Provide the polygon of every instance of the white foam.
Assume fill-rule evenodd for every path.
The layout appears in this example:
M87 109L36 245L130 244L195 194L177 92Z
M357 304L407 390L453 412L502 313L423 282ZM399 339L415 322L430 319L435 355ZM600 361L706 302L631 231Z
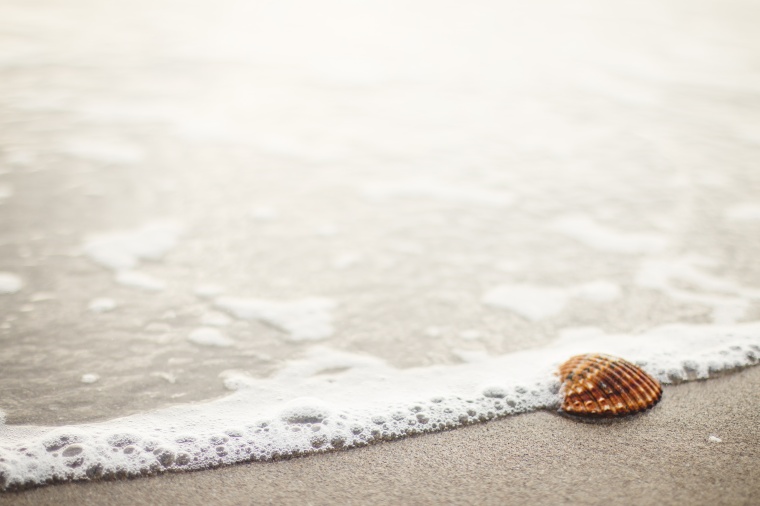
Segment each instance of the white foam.
M569 301L573 298L582 298L598 302L602 302L612 300L620 296L620 288L612 283L600 280L580 285L563 288L528 284L511 284L498 286L485 293L481 300L488 306L507 309L516 313L530 320L536 321L555 316L561 313Z
M726 211L725 216L729 221L741 222L760 221L760 204L750 203L746 203L742 204L737 204L731 207Z
M171 384L176 384L177 379L175 375L171 373L163 372L153 372L152 371L151 376L156 377L162 379L168 383Z
M563 309L569 297L567 291L559 288L520 284L513 285L501 285L485 293L482 300L487 305L494 307L508 309L530 320L539 320L559 314Z
M663 251L667 247L668 241L664 236L655 233L633 232L625 232L606 227L583 215L572 215L557 219L552 224L553 229L590 247L602 251L629 254L651 253Z
M175 246L181 233L182 229L177 223L166 221L158 221L134 230L114 232L91 237L84 244L83 251L91 260L103 266L113 270L132 269L138 266L140 260L159 260L171 249Z
M714 435L710 435L708 438L708 441L712 443L721 443L722 441L722 439Z
M102 313L111 311L117 307L117 304L115 300L110 298L104 297L99 297L101 298L96 298L90 301L88 305L88 309L92 312L98 313Z
M338 227L331 223L326 223L318 226L315 230L315 235L322 237L333 237L338 235L339 231Z
M201 346L222 347L229 347L234 345L234 341L227 337L219 329L208 327L202 327L192 331L187 338L190 341Z
M0 182L0 204L2 201L11 197L14 195L14 188L12 184L5 182Z
M276 208L268 206L261 206L254 209L250 212L251 217L259 221L270 221L274 220L279 216L279 212Z
M411 181L387 182L378 182L363 186L364 194L374 200L379 200L391 198L425 198L456 203L473 204L495 207L509 206L513 200L512 194L502 191L464 185L447 184L431 180L409 180Z
M452 351L454 355L464 362L471 363L481 362L488 359L490 355L484 350L468 350L455 348Z
M134 270L124 270L116 273L115 280L118 284L150 292L156 292L164 290L166 287L166 282L146 273Z
M94 236L86 240L83 249L84 254L93 261L105 267L115 271L114 279L119 284L151 292L163 291L166 287L165 282L149 274L135 270L141 260L149 260L156 261L162 259L165 254L176 245L182 230L178 223L167 221L157 221L134 230L115 232ZM102 300L101 306L105 308L109 305ZM91 307L94 312L98 310Z
M36 154L32 151L15 150L11 151L5 153L5 159L8 165L16 167L28 167L34 164L36 158Z
M100 376L96 374L90 373L81 376L81 380L80 378L81 383L90 384L97 382L100 378Z
M474 329L470 329L459 332L459 336L463 339L469 341L477 340L483 337L482 332Z
M232 394L206 403L181 405L101 422L60 427L0 425L0 488L29 483L42 483L52 479L88 479L118 473L134 476L166 470L185 470L365 445L377 441L448 428L539 409L556 409L560 403L558 378L554 375L558 364L575 354L594 351L622 356L636 363L664 383L708 377L720 371L757 363L760 353L760 323L725 326L676 325L656 328L639 335L594 335L545 348L497 356L474 352L471 363L397 370L378 358L318 347L311 348L301 359L291 360L270 377L261 378L234 371L223 374L223 381Z
M582 284L570 289L571 296L578 297L597 302L604 302L614 300L620 297L622 292L619 286L608 281L602 280L598 280Z
M691 303L699 303L712 308L712 316L715 323L725 324L740 321L744 316L752 299L760 300L760 289L743 287L737 283L706 272L706 270L717 266L709 259L696 256L685 256L687 257L648 259L641 263L635 279L636 284L642 287L657 290L676 300ZM690 288L683 288L684 284Z
M442 329L436 326L429 326L423 330L423 332L426 336L431 337L439 337L443 334Z
M361 260L361 256L359 254L352 252L345 252L338 255L333 259L332 264L333 267L338 270L342 270L347 269L354 266Z
M568 327L560 330L557 342L566 344L575 341L603 336L605 334L603 329L595 327Z
M37 292L32 294L29 298L29 302L33 302L34 303L51 301L57 299L57 295L53 293L49 292Z
M0 294L12 294L18 292L25 285L21 277L13 273L8 272L0 271Z
M288 341L304 341L325 339L333 334L332 315L331 311L337 305L333 300L320 297L314 297L288 301L276 301L253 298L223 297L216 299L214 305L238 318L246 320L256 320L266 323L286 332Z
M201 318L201 322L203 325L220 327L229 325L232 321L230 317L223 313L218 312L214 311L210 311L203 314Z
M215 284L203 284L197 286L194 290L195 295L202 298L212 298L218 296L224 292L223 288Z
M140 162L144 159L144 152L139 146L122 141L118 141L110 139L94 138L80 138L67 141L61 148L62 152L81 158L101 163L132 164Z

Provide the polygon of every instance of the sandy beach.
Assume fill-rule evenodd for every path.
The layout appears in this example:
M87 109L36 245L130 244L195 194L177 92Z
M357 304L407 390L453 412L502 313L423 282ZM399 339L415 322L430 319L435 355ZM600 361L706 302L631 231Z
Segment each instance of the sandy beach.
M433 1L64 0L0 1L0 489L0 505L413 504L758 504L760 493L760 172L760 8L748 0L652 0L640 2L478 0L473 5ZM664 383L664 400L646 414L607 423L582 423L546 409L560 404L556 367L573 355L598 352L624 357ZM103 480L102 476L147 474L130 480ZM90 476L95 480L35 485Z
M270 463L243 464L214 470L123 481L65 484L0 495L0 505L140 505L339 504L654 504L753 505L760 491L760 411L760 366L705 382L694 382L666 388L662 403L646 415L609 424L584 424L546 412L521 415L451 431L405 439L364 448Z

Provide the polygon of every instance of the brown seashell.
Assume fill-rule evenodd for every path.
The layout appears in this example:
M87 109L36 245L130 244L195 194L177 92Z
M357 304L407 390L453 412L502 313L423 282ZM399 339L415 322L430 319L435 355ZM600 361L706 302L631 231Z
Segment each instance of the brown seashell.
M586 354L572 357L558 368L563 383L559 392L564 396L560 412L571 415L594 418L603 418L625 416L641 412L651 408L661 399L662 391L660 383L637 366L620 358L601 354Z

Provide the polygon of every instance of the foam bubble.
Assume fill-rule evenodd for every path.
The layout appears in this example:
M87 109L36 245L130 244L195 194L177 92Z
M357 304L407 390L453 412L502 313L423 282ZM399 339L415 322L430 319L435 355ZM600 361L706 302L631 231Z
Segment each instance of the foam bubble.
M316 398L310 397L300 397L286 403L278 414L279 418L288 424L320 424L330 417L332 409L328 404Z
M209 327L202 327L192 331L187 338L190 341L201 346L224 347L232 346L234 343L231 339L226 336L218 329Z
M286 332L286 338L292 341L304 341L325 339L333 334L332 317L331 311L337 305L334 301L326 298L314 297L290 301L276 301L253 298L222 297L215 300L216 306L238 318L249 320L256 320L266 323Z

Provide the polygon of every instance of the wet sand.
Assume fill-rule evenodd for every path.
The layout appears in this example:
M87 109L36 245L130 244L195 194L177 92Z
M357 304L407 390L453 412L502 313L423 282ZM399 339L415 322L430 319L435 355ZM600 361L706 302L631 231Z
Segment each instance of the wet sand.
M693 382L666 388L663 401L647 415L609 424L583 424L544 411L358 449L270 463L254 463L198 472L171 474L135 480L65 484L0 495L0 504L30 505L239 504L559 504L753 504L760 492L760 366L704 382ZM710 435L722 441L710 441Z

